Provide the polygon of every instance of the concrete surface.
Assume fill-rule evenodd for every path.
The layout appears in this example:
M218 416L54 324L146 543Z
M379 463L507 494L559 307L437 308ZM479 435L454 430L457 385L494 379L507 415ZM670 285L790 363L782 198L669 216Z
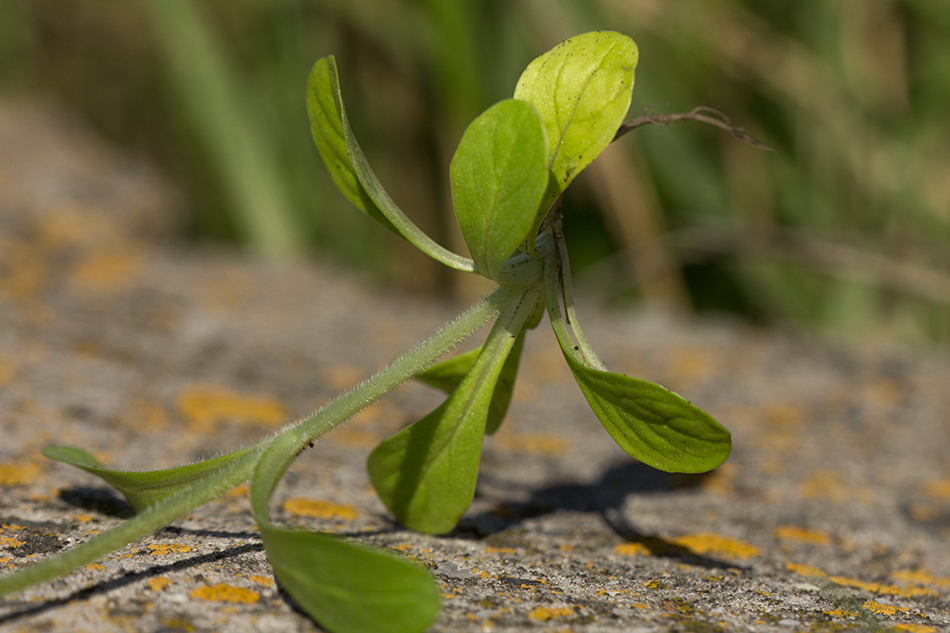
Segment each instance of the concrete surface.
M589 412L544 325L530 340L510 416L501 432L487 441L476 502L456 531L443 538L410 533L395 525L369 487L363 460L373 445L438 403L438 394L418 384L401 388L302 455L277 493L276 518L284 523L350 534L409 555L432 570L442 587L445 605L435 631L655 632L896 630L918 632L950 630L950 462L950 359L881 349L845 349L735 323L604 312L591 305L581 307L582 323L611 368L661 382L707 409L734 432L734 456L718 471L706 477L673 477L641 467L621 453ZM315 262L273 263L185 245L173 239L180 199L147 165L113 150L45 103L0 101L0 568L18 569L117 524L128 508L109 489L80 471L44 460L38 450L53 441L86 447L112 466L139 469L168 467L253 441L358 381L454 315L460 307L387 291ZM0 631L315 631L318 627L294 609L273 581L249 512L246 490L239 489L169 527L67 577L0 600Z

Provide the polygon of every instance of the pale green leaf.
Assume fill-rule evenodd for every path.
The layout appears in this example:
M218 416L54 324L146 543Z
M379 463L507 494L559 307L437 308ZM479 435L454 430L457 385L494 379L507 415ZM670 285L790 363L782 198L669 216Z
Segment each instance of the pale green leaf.
M135 511L140 511L193 485L198 481L209 477L256 449L253 446L211 459L175 468L152 471L124 471L108 469L93 456L80 448L64 445L52 445L43 449L43 454L48 458L75 466L99 477L122 492Z
M502 264L512 255L529 234L548 183L546 158L547 146L544 127L538 114L527 102L510 99L495 104L472 122L463 134L450 168L453 203L462 234L478 269L485 276L499 282Z
M571 181L609 145L627 113L632 95L635 68L638 60L638 48L632 39L618 32L602 31L579 35L569 39L532 61L520 77L513 95L532 104L539 113L547 131L548 141L548 156L551 178L545 202L549 204L569 185ZM548 211L545 204L540 212Z

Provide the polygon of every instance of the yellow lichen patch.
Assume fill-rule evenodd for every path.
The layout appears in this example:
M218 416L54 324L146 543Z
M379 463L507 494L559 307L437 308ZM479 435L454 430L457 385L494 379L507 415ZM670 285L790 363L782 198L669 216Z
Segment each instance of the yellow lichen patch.
M553 456L561 456L567 454L570 450L570 443L564 438L548 434L524 434L507 432L502 430L493 440L495 446L508 452Z
M178 631L182 631L185 633L192 633L195 631L195 627L189 622L181 618L170 618L163 621L164 626L171 630Z
M151 550L150 555L167 555L173 553L187 553L193 551L194 547L178 543L158 543L156 544L149 544L147 548Z
M90 522L94 520L93 516L85 514L75 514L72 518L77 521L84 523Z
M178 396L177 407L197 432L204 433L212 432L218 424L229 421L273 427L283 422L287 416L286 409L281 402L269 396L241 394L225 388L205 385L187 388Z
M950 578L944 577L938 577L926 570L920 569L918 570L907 570L897 571L891 574L892 578L899 582L913 583L925 585L929 585L947 588L950 588Z
M282 506L284 510L293 514L300 516L306 516L324 519L332 519L353 520L357 518L358 514L357 510L353 506L342 504L337 504L325 501L305 498L301 497L295 497L285 501Z
M650 550L643 543L633 542L616 545L614 549L616 553L624 555L650 555Z
M258 602L260 598L260 594L255 591L222 583L212 585L205 585L196 589L191 592L191 597L195 599L216 602L225 602L234 603L253 604Z
M781 540L793 540L811 544L822 545L827 545L831 543L831 537L825 533L796 526L779 526L774 531L775 537Z
M908 611L907 607L900 607L893 605L880 603L872 600L864 602L863 607L868 610L881 615L893 616L899 613Z
M25 544L25 542L17 539L13 537L0 536L0 546L15 548Z
M573 615L574 611L573 607L541 607L539 606L532 610L529 615L530 619L543 622L560 617L565 617Z
M10 463L0 463L0 485L7 486L15 486L24 485L35 479L43 469L37 462L27 461L28 462Z
M840 585L864 590L873 594L877 594L894 595L907 598L926 596L938 596L937 592L926 587L913 586L903 587L875 582L868 582L853 578L841 576L832 576L830 580Z
M95 252L88 255L77 263L72 270L70 278L71 283L81 290L93 290L98 291L118 289L127 286L137 278L144 267L145 260L141 252Z
M729 537L708 533L700 533L691 535L685 535L674 539L674 543L687 548L696 554L703 555L725 556L735 558L749 558L759 554L760 550L753 545Z
M516 554L517 552L515 549L503 547L498 547L486 546L486 553L493 553Z
M172 581L166 577L161 576L159 577L152 578L147 581L148 585L152 591L159 591L172 584Z
M273 578L268 576L256 575L252 575L248 577L248 579L258 584L269 587L275 587L275 582Z
M98 563L90 563L85 566L86 569L92 571L101 571L106 569L105 565Z
M801 575L813 577L825 577L828 575L824 571L814 566L806 564L788 563L785 568Z
M934 626L911 623L902 623L891 626L891 628L897 631L901 631L909 633L937 633L938 629Z

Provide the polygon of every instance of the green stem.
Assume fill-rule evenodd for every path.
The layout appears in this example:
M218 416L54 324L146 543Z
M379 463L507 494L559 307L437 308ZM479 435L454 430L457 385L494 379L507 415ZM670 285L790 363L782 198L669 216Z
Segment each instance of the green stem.
M127 521L57 556L29 566L0 578L0 597L70 572L138 539L175 520L237 486L250 476L265 449L270 459L277 458L289 465L306 444L342 423L363 408L428 366L497 315L504 306L520 297L523 292L501 288L477 304L411 351L396 358L388 367L301 421L289 426L274 436L260 442L244 456L196 483L187 489L149 507ZM267 492L268 497L277 482L273 481Z
M606 367L594 350L581 329L576 315L567 249L560 233L560 219L550 227L550 236L554 246L553 252L545 257L545 288L546 304L552 326L561 345L571 356L577 362L592 369L607 371ZM561 310L561 296L563 300L566 319Z

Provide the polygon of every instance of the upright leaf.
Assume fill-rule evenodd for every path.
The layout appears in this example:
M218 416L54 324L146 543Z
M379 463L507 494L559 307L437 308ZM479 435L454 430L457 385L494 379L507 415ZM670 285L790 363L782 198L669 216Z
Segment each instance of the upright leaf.
M510 404L526 332L522 331L518 336L503 366L494 390L488 412L485 432L490 435L496 432L503 421ZM481 346L448 359L416 375L416 379L429 385L450 393L455 390L474 365L481 350Z
M547 146L544 127L538 114L527 102L510 99L495 104L472 122L464 133L451 164L450 170L453 202L461 231L479 271L491 279L498 281L502 264L510 257L529 234L548 181L546 160Z
M193 485L200 480L207 478L256 449L256 447L250 447L211 459L175 468L152 471L123 471L108 469L93 456L80 448L64 445L53 445L43 449L43 454L48 458L75 466L100 477L123 493L132 507L138 512Z
M499 317L472 367L446 401L428 415L384 441L373 450L368 459L368 469L371 480L381 499L403 524L416 531L437 534L446 533L454 527L473 499L487 418L499 376L517 336L533 311L540 293L540 287L536 286L527 290Z
M547 207L570 183L573 179L609 145L628 111L632 95L635 68L638 60L638 48L632 39L620 33L603 31L583 34L569 39L532 61L520 77L513 95L532 104L541 116L548 135L548 159L552 178L541 211L546 213Z
M333 180L344 195L356 206L376 221L397 234L434 259L452 268L470 272L474 270L473 262L446 249L434 241L413 223L392 200L372 170L350 128L343 101L334 56L328 56L317 61L312 68L308 82L307 101L313 139Z

